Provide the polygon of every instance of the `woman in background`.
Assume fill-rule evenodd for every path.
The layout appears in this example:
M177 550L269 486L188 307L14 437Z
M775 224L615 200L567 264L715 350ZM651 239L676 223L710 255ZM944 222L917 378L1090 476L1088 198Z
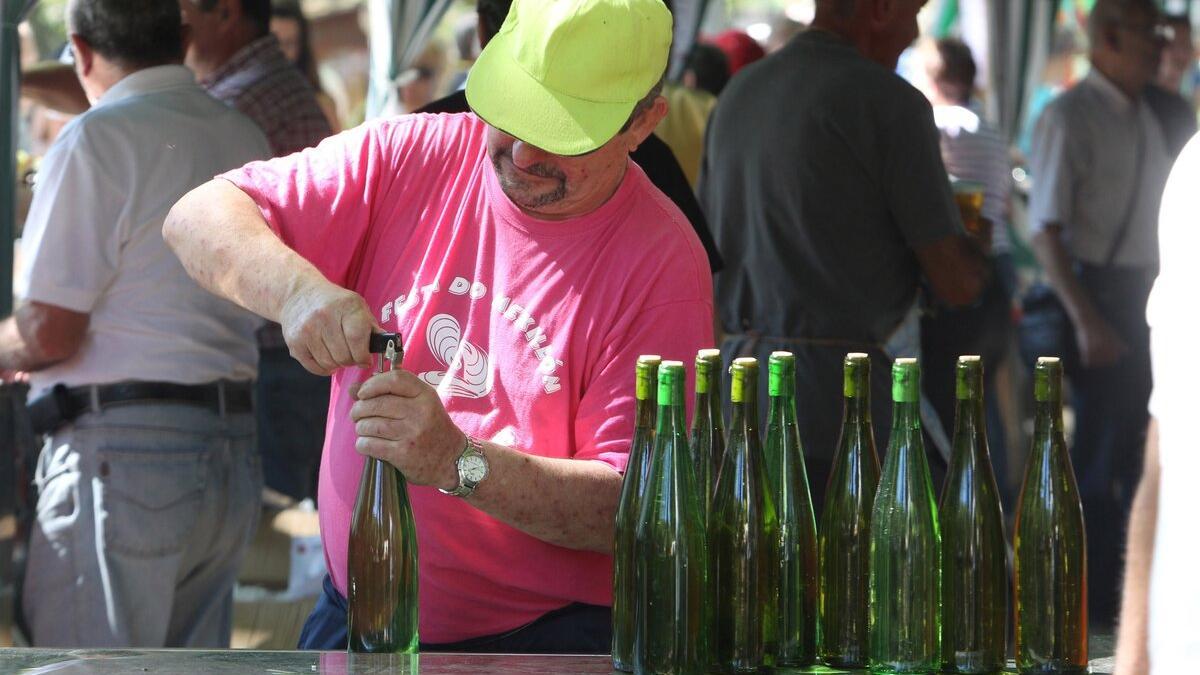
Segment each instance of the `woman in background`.
M334 133L339 132L342 128L333 99L323 91L318 77L316 61L312 51L309 23L298 3L294 0L275 0L272 4L272 14L269 28L279 41L281 49L287 58L301 70L314 88L318 102Z

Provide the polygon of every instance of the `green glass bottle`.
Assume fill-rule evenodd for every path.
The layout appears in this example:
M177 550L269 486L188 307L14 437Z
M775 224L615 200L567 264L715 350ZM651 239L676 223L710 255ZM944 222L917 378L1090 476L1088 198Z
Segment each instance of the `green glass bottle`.
M351 652L413 653L418 652L418 567L416 529L403 475L394 466L369 456L365 463L353 513L348 545L348 594L347 598L348 647ZM381 334L372 337L372 351L382 337L386 342L379 372L384 372L383 362L388 362L393 369L398 367L402 353L399 336L395 334Z
M715 627L714 659L717 667L725 673L753 673L771 665L776 651L775 580L777 573L776 547L778 523L757 426L758 362L752 358L738 358L731 365L732 382L731 389L732 416L727 447L718 478L709 528L713 560Z
M952 455L938 510L942 540L942 669L948 673L981 674L998 672L1004 668L1006 651L1007 587L1006 548L1003 515L987 443L983 396L983 365L979 356L961 356L958 361L956 371L956 416Z
M635 425L616 515L614 549L612 627L612 656L614 669L625 671L633 670L634 635L636 618L634 612L636 596L634 546L642 496L650 463L655 430L657 374L662 358L656 355L643 355L638 358L635 369Z
M1081 501L1064 436L1062 416L1062 366L1058 358L1043 357L1038 359L1034 375L1035 423L1032 447L1019 500L1014 538L1016 663L1020 674L1070 674L1087 672L1088 652L1086 535Z
M871 417L870 380L870 357L863 353L849 353L844 359L844 409L841 433L827 485L818 538L820 585L820 660L830 666L853 669L866 667L867 663L870 520L880 473Z
M791 352L777 351L770 355L768 363L769 411L764 446L764 454L778 521L777 555L779 562L777 593L777 627L775 662L776 667L796 667L814 664L816 657L818 578L816 524L800 439L795 401L796 383L795 357Z
M900 358L893 365L893 422L887 453L871 519L869 603L869 666L873 673L932 673L940 668L940 541L936 501L923 445L919 408L920 404L919 369L916 359Z
M695 363L695 399L691 432L692 457L696 467L697 480L704 493L704 514L706 521L711 511L712 499L725 445L722 403L720 391L721 357L718 349L699 350Z
M633 656L635 673L702 675L710 662L706 629L709 624L706 590L707 556L703 516L701 511L702 495L697 481L686 434L684 381L685 373L682 362L666 361L661 364L658 375L658 417L651 465L641 503L635 542L636 574L636 621Z

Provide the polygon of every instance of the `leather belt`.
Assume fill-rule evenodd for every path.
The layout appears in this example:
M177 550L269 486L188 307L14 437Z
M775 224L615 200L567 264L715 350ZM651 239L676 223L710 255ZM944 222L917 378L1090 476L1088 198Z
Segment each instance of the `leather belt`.
M253 411L253 384L249 382L232 382L224 381L195 385L161 382L142 382L135 381L70 387L60 384L30 403L28 408L34 434L50 433L93 409L93 401L97 402L101 410L119 405L146 404L180 404L206 408L218 414L248 413Z

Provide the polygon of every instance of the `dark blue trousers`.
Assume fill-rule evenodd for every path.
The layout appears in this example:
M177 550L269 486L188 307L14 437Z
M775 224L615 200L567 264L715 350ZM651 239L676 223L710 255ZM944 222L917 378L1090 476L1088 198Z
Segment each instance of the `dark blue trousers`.
M420 650L436 652L521 653L608 654L611 648L611 608L599 606L574 603L549 613L528 624L502 634L480 637L460 642L437 644L421 643ZM345 650L348 644L347 609L346 599L335 589L328 574L323 583L324 591L302 629L298 648L306 650Z

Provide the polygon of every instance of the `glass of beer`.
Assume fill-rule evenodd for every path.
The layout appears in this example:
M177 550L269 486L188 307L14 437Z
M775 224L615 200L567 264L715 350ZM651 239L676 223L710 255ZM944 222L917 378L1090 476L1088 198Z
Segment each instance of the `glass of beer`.
M952 178L951 182L955 200L958 207L963 225L967 233L973 235L979 235L984 227L981 221L981 212L984 200L984 194L985 186L979 182Z

